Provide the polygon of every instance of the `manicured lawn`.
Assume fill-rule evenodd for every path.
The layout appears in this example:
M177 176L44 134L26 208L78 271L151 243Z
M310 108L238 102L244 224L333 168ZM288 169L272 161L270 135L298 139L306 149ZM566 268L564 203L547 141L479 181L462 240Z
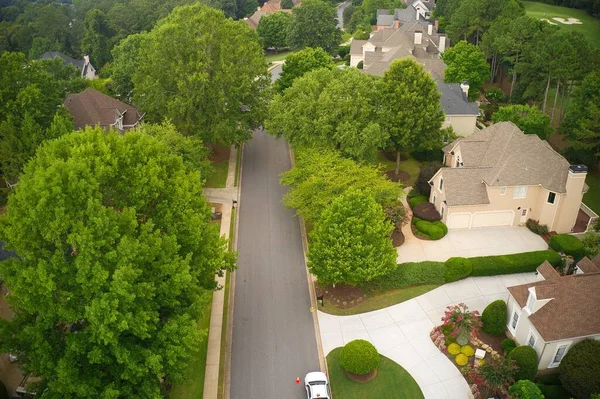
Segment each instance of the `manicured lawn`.
M585 194L583 198L583 202L595 212L600 215L600 173L592 173L588 172L586 182L589 187L589 191Z
M287 56L295 52L293 51L283 51L276 54L274 53L270 53L266 54L266 58L267 62L271 63L277 61L284 61Z
M352 315L364 313L371 311L380 309L400 303L409 300L432 290L438 287L438 284L425 284L411 287L395 289L386 291L370 296L358 305L348 309L341 309L335 306L328 301L324 301L324 306L319 305L319 310L325 313L341 316L346 315Z
M582 33L588 40L593 47L600 48L600 21L594 18L582 10L575 9L528 1L522 1L527 15L539 19L547 19L555 23L562 29L577 31ZM577 24L567 25L551 19L555 17L566 19L571 18L577 18L583 24Z
M391 398L390 397L406 399L419 399L424 398L422 391L416 382L408 372L398 364L384 356L380 356L380 362L376 378L366 383L355 382L348 378L339 363L339 355L342 348L335 348L327 357L327 361L329 373L329 377L332 390L332 396L337 399Z
M222 188L226 187L226 182L228 170L229 162L216 162L212 164L213 170L211 174L207 178L205 185L206 188Z
M421 167L421 163L415 159L411 157L407 159L400 162L400 170L404 171L410 174L410 179L406 182L404 184L405 187L413 186L418 176ZM392 161L386 158L384 154L380 152L375 163L381 164L383 172L395 169L396 165L395 161Z
M212 292L207 293L208 298L204 310L202 318L198 322L198 328L206 333L202 338L199 346L199 350L194 354L192 359L186 372L186 383L178 385L174 385L170 395L170 399L201 399L203 395L208 339L208 329L210 324L210 320L212 300Z

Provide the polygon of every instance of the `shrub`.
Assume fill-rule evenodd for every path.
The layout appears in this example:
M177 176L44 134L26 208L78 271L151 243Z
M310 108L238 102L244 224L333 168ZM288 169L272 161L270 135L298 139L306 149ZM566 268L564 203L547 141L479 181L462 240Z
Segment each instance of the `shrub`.
M587 256L591 259L595 257L596 255L600 253L600 232L596 231L589 231L584 234L582 241L584 248L583 252L585 256Z
M443 325L451 325L452 329L451 336L456 339L456 343L460 345L466 345L469 341L471 339L476 336L477 330L480 326L479 313L477 310L473 311L469 311L467 305L463 303L459 303L458 305L452 306L447 306L442 319Z
M517 254L493 256L486 256L470 258L472 263L472 276L490 276L502 274L508 274L530 272L534 272L545 260L554 266L561 265L561 258L558 253L552 250L543 250Z
M574 396L578 398L588 398L591 394L600 392L600 362L600 341L587 339L572 346L562 360L559 367L560 375L560 379L564 387Z
M419 196L420 195L421 195L419 190L415 187L414 187L408 192L407 197L409 199ZM412 210L412 207L411 208Z
M400 264L390 273L384 276L379 277L372 280L367 283L363 284L362 288L368 292L379 292L392 289L424 284L440 284L444 283L444 275L445 267L444 262L426 261L424 262L412 262Z
M475 351L474 350L470 345L465 345L461 347L460 352L465 355L465 356L470 357L474 356Z
M461 353L461 349L460 345L456 344L457 343L453 343L448 346L448 353L452 354L453 355L457 355Z
M495 336L501 336L504 334L506 321L507 317L507 306L504 300L497 300L490 303L484 310L481 318L483 325L482 327L483 331Z
M363 69L364 63L365 62L361 61L357 64L357 68L359 69Z
M399 203L388 203L383 206L385 214L388 220L390 220L396 229L400 229L404 225L406 221L406 211L403 205Z
M536 384L529 380L520 380L515 384L510 387L508 392L512 398L521 399L544 399L544 395L542 393L540 389Z
M442 222L431 222L423 220L418 220L415 225L417 231L428 238L432 240L436 240L440 239L445 236L447 230L437 224Z
M343 59L347 53L348 55L350 51L350 45L346 45L344 46L339 46L338 49L338 53L339 57Z
M426 196L422 195L419 195L409 198L409 206L413 209L418 205L422 203L426 203L428 202L428 198Z
M519 346L514 349L508 354L507 358L516 361L518 369L515 375L515 380L533 380L537 373L538 363L537 353L532 347L524 345L526 346Z
M354 374L363 375L371 372L376 369L379 363L380 357L375 347L368 341L359 339L350 342L344 346L340 353L340 365L347 371Z
M506 102L507 98L507 97L503 92L501 89L493 87L486 90L485 95L487 99L488 100L493 103L501 103Z
M445 282L453 282L467 277L471 274L472 268L471 262L469 259L460 257L452 257L445 262L446 267L445 278Z
M416 217L420 219L432 222L441 220L441 215L436 209L434 204L428 202L425 202L417 204L413 207L413 212Z
M549 246L553 249L558 252L562 252L568 255L571 255L577 261L583 257L584 249L583 244L577 237L567 234L557 234L550 238Z
M423 165L420 170L416 181L415 182L415 186L422 193L427 196L429 196L431 191L431 187L428 181L432 178L443 165L439 162L432 162Z
M543 225L539 223L539 221L531 219L527 219L526 225L530 231L534 232L536 234L541 235L548 234L549 230L547 225Z
M434 162L439 163L440 160L443 159L443 152L441 148L437 148L432 150L422 150L414 151L410 154L414 157L413 158L421 162L427 162L431 163Z
M468 362L468 357L465 355L461 353L462 354L458 354L455 358L455 362L460 366L465 366Z
M517 347L517 345L514 340L513 340L509 338L505 338L501 343L501 347L503 351L505 356L507 356L511 351Z

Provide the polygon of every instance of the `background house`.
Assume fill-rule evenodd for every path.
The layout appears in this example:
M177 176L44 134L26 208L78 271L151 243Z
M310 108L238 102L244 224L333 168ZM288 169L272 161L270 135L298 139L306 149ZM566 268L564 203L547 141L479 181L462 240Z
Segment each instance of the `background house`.
M293 11L290 9L283 9L281 6L281 0L269 0L263 4L263 6L258 8L256 12L246 19L247 25L253 29L256 29L259 23L261 17L264 15L272 14L276 12L287 12L291 13ZM294 7L298 6L301 4L300 0L293 0Z
M66 63L72 65L81 71L81 77L88 79L96 79L96 70L90 62L89 56L85 55L82 60L76 60L70 57L59 52L47 52L42 54L39 59L51 59L58 58L62 59Z
M100 126L108 130L112 128L122 132L128 130L136 128L140 125L144 115L139 112L134 106L124 103L91 88L88 88L82 92L75 94L70 94L65 101L64 105L73 118L74 124L76 129L82 129L88 126Z
M444 148L444 166L429 180L432 187L429 199L440 213L443 221L450 229L463 228L522 225L530 218L548 226L550 230L560 233L569 233L575 224L582 200L587 167L579 165L571 165L546 142L535 135L526 135L511 122L501 122L473 134L469 137L459 139Z
M562 277L547 261L537 269L538 282L509 287L507 330L519 345L529 345L537 352L539 361L538 369L557 368L572 345L586 338L600 339L600 279L600 255L591 260L585 257L578 265L584 261L583 272Z

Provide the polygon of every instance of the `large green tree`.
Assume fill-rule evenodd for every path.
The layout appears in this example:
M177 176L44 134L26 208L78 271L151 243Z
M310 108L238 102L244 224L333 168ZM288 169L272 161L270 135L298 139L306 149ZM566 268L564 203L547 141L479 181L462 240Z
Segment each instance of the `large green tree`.
M319 0L304 0L300 6L293 9L294 19L289 31L289 43L292 48L297 49L301 49L307 47L320 47L330 53L337 49L341 41L341 32L337 27L337 15L336 8L329 3Z
M262 43L265 48L272 48L279 50L288 47L288 31L293 21L293 17L290 13L284 12L276 12L276 13L265 15L260 18L257 28L257 32L260 38Z
M452 83L459 83L466 80L469 84L469 96L472 100L476 99L483 84L489 78L490 72L490 68L487 63L485 54L477 47L464 41L461 41L450 48L443 53L443 59L447 67L444 73L445 82Z
M81 45L83 51L89 54L92 64L101 69L111 59L112 37L114 34L109 26L105 13L97 9L92 9L86 14L83 25L84 27L84 36Z
M226 251L226 244L210 221L210 210L202 193L201 181L165 143L142 132L134 132L123 135L97 128L67 135L43 145L29 164L9 201L7 213L2 219L0 235L20 257L1 264L0 273L11 292L8 302L15 314L11 320L2 320L0 327L2 349L19 355L21 369L42 379L34 388L44 398L164 398L166 385L181 380L187 361L195 350L201 333L195 324L207 297L215 287L214 274L234 267L234 254Z
M133 95L134 87L132 79L136 71L139 59L138 57L142 42L148 36L142 33L128 36L112 49L112 54L113 60L110 66L109 71L111 79L111 89L121 101L130 102Z
M200 4L177 8L159 23L141 42L138 65L134 74L134 102L147 112L151 122L168 118L173 122L179 131L189 135L197 135L207 142L227 144L244 142L250 137L251 131L261 125L266 112L269 81L266 62L256 33L246 25L226 18L222 12Z
M310 234L310 246L308 254L308 267L321 284L344 284L355 285L386 274L395 268L397 254L390 239L390 235L394 227L386 218L382 208L369 194L358 191L350 191L345 194L336 198L324 211L321 219Z
M330 150L303 149L296 152L296 160L295 167L281 175L281 183L290 186L290 190L283 198L283 204L290 208L296 209L298 214L304 217L307 222L313 224L319 221L324 210L336 198L349 190L354 189L370 193L379 205L395 202L401 193L401 186L387 179L378 168L360 163L347 158L343 158L338 152Z
M313 48L309 47L289 55L282 67L282 71L276 83L276 87L280 92L292 86L294 80L300 77L309 71L321 68L333 69L334 65L332 58L328 53L321 48Z
M270 107L270 116L265 125L268 132L278 137L283 136L293 147L306 146L338 150L344 155L357 160L370 160L375 158L377 150L386 145L388 137L380 126L378 112L381 101L378 89L378 78L360 72L352 67L345 70L333 69L335 70L322 69L311 71L295 81L292 87L287 89L283 94L276 96Z
M441 129L444 116L440 102L440 96L435 81L417 62L411 59L406 58L394 61L384 75L381 94L383 101L381 109L381 124L390 137L390 147L397 151L396 173L399 173L400 157L400 151L429 150L441 147L446 135Z
M503 121L511 121L521 129L525 134L535 134L545 141L553 131L551 124L550 117L546 114L539 110L536 106L515 104L515 105L502 106L493 114L492 119L495 123Z

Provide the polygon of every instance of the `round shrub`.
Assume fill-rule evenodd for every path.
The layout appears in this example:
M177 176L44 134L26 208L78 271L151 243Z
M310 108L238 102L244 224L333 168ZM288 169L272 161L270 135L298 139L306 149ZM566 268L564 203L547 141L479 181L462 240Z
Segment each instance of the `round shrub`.
M421 219L432 222L441 220L441 216L439 212L435 208L434 204L427 202L423 202L418 204L413 207L413 215ZM417 198L419 197L414 197Z
M423 195L418 195L416 196L410 197L408 201L409 203L410 208L413 209L418 205L424 203L428 203L428 198Z
M509 338L505 338L501 343L501 347L503 351L505 356L507 356L511 351L517 347L517 345L514 340L513 340Z
M475 351L474 350L470 345L465 345L461 347L461 353L468 357L470 357L474 356Z
M468 362L468 357L465 355L461 353L456 356L455 361L459 366L465 366Z
M471 274L472 270L472 265L471 261L467 258L457 257L452 257L445 262L446 268L444 277L446 282L453 282L467 277Z
M420 233L432 240L436 240L440 239L445 236L444 230L430 222L423 220L419 220L415 225L415 226L419 233Z
M359 339L350 342L344 346L340 353L340 365L347 371L354 374L361 375L367 374L376 369L379 363L380 357L375 347L368 341Z
M568 255L571 255L576 261L583 257L584 253L584 248L583 244L577 237L567 234L558 234L551 237L549 244L551 248L558 252L562 252Z
M481 317L483 331L495 336L501 336L504 334L507 317L507 304L502 300L497 300L490 303L484 310Z
M451 343L448 347L448 352L453 355L457 355L461 353L461 346L455 343Z
M440 221L437 221L433 222L433 225L439 228L443 231L444 235L444 236L448 233L448 229L446 225L442 222Z
M517 371L515 375L515 380L533 380L537 373L538 361L537 354L535 350L529 346L518 346L509 353L508 359L515 360L519 369Z
M544 395L540 389L536 384L529 380L521 380L514 384L510 387L508 392L512 398L525 399L544 399Z
M600 392L600 360L600 341L587 339L579 342L570 348L562 360L559 367L561 384L575 397L580 398L588 398L591 394Z

